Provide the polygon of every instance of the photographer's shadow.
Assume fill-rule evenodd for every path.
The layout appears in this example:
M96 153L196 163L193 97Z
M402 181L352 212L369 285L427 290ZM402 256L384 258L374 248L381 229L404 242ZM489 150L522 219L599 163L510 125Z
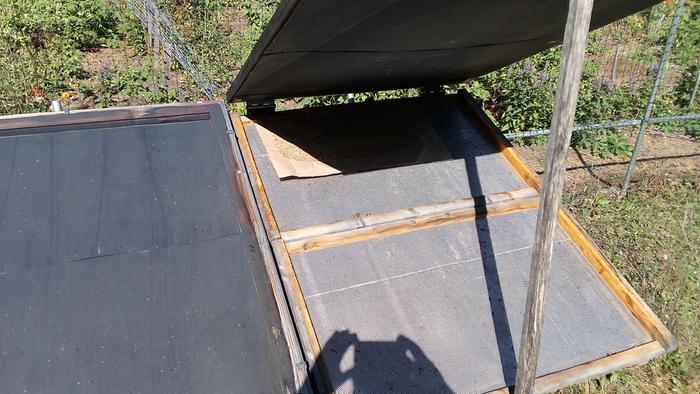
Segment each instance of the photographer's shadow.
M345 330L335 332L325 345L322 354L322 366L313 366L319 369L319 374L332 382L333 389L342 392L369 393L425 393L450 394L454 392L443 379L442 375L416 343L401 334L394 341L360 341L355 333Z

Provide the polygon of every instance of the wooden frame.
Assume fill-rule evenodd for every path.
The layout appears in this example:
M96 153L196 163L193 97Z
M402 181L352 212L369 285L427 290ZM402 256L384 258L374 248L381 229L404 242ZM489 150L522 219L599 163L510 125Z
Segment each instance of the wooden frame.
M256 203L258 196L250 178L250 172L243 156L241 145L237 142L233 124L224 103L220 101L219 105L225 121L228 137L228 143L232 157L238 168L235 173L235 179L242 191L248 213L255 231L276 302L281 317L283 334L288 345L291 359L293 363L295 384L298 394L311 394L313 390L309 378L308 369L302 349L298 339L299 334L293 317L290 311L292 306L288 300L280 272L276 264L277 256L273 247L267 235L267 221L261 216L260 211Z
M281 238L278 226L270 205L261 176L258 171L245 129L245 123L253 123L249 121L244 121L238 114L231 114L235 135L237 143L231 139L231 144L237 144L243 153L243 160L248 173L255 185L254 192L257 203L257 208L263 213L263 221L268 234L273 252L286 294L292 299L288 304L297 329L297 334L306 358L306 362L312 376L314 385L319 389L323 388L328 392L333 392L328 375L322 359L321 348L295 272L292 263L289 253L284 242Z
M477 203L472 199L458 200L440 204L365 216L322 225L281 232L278 227L251 149L248 140L245 127L255 123L232 113L234 129L244 156L245 163L250 175L256 186L255 194L264 220L285 288L290 299L290 306L308 362L317 366L311 371L317 385L321 382L327 392L332 392L322 358L320 345L289 255L327 247L421 229L459 221L471 220L477 217L511 212L515 210L530 209L537 207L538 197L531 194L531 190L539 192L541 188L539 178L522 160L481 108L464 90L457 93L470 115L474 117L492 142L515 171L531 189L524 189L505 194L488 196L485 203ZM674 349L678 345L670 332L567 212L563 208L559 214L559 224L612 291L651 337L652 341L587 363L538 377L535 382L534 392L547 392L571 385L613 370L646 363L651 359ZM507 393L510 388L502 388L491 393ZM506 209L498 209L499 204L505 204Z
M536 208L539 202L539 195L533 187L509 192L496 193L484 196L483 200L468 198L442 203L425 205L378 214L359 215L354 218L331 223L282 232L281 236L290 254L300 253L393 235L480 218L488 216L492 217L518 211Z
M83 111L64 113L1 117L0 137L47 131L68 130L101 127L115 127L128 124L152 124L209 119L219 129L226 128L233 161L239 168L233 168L233 181L240 185L249 218L257 236L280 316L294 366L296 383L302 392L308 392L307 363L315 383L320 384L328 391L332 390L321 356L321 349L291 261L290 254L307 250L295 247L293 243L328 234L330 228L305 229L306 234L297 230L280 232L269 202L248 141L243 120L234 113L229 120L222 103L182 104ZM477 121L503 156L531 189L527 189L486 197L483 202L467 199L366 217L364 223L351 220L333 224L335 230L355 235L365 232L367 237L376 237L472 219L477 217L533 208L536 199L531 190L540 190L540 180L519 157L513 148L473 99L462 90L459 94L467 110ZM568 213L562 209L559 214L559 224L609 287L652 338L651 342L573 367L536 378L535 392L551 391L598 375L604 372L645 363L652 358L675 349L677 344L671 333ZM340 236L332 242L345 242L349 237ZM506 388L493 392L507 392ZM377 232L378 226L387 226Z
M677 342L671 333L632 287L621 275L570 214L563 208L559 210L558 220L559 224L615 295L653 339L653 341L591 362L540 377L535 380L535 392L549 392L579 382L598 375L603 371L609 371L644 363L661 354L674 350L677 346ZM513 147L473 98L465 90L460 90L459 94L469 112L482 127L494 144L513 168L529 186L539 191L541 187L539 179L517 154Z

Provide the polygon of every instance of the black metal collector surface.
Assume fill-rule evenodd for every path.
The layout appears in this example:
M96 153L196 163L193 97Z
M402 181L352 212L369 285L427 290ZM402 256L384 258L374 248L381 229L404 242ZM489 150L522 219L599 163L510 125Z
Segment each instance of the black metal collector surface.
M46 115L24 118L27 127L7 131L7 124L18 120L0 120L0 393L285 393L293 390L292 368L284 337L280 333L280 319L249 218L234 177L235 167L226 136L225 114L218 105L194 105L172 109L173 117L155 115L149 121L127 110L95 112L110 115L106 121L89 111L80 115ZM93 118L94 122L69 125L68 117ZM119 120L115 113L129 115Z

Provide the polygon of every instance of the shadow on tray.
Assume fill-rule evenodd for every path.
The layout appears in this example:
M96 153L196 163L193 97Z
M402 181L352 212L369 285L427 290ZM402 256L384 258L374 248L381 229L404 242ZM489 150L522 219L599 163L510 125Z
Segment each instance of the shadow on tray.
M337 392L386 393L432 393L451 394L455 393L444 380L441 373L416 343L401 334L393 341L363 341L358 339L357 335L346 330L336 331L326 344L322 352L324 371L321 372ZM317 364L314 368L320 368Z
M331 111L324 108L314 108L250 116L257 124L256 129L279 178L302 178L344 174L420 164L451 159L450 154L428 123L421 110L413 104L374 103L339 107Z

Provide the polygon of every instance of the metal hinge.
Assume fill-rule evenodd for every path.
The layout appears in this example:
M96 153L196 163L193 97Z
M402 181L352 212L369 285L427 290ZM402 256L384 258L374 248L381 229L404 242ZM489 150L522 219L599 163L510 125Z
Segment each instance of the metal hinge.
M246 110L248 114L255 112L274 112L275 108L275 103L273 99L272 101L248 102L246 104Z

